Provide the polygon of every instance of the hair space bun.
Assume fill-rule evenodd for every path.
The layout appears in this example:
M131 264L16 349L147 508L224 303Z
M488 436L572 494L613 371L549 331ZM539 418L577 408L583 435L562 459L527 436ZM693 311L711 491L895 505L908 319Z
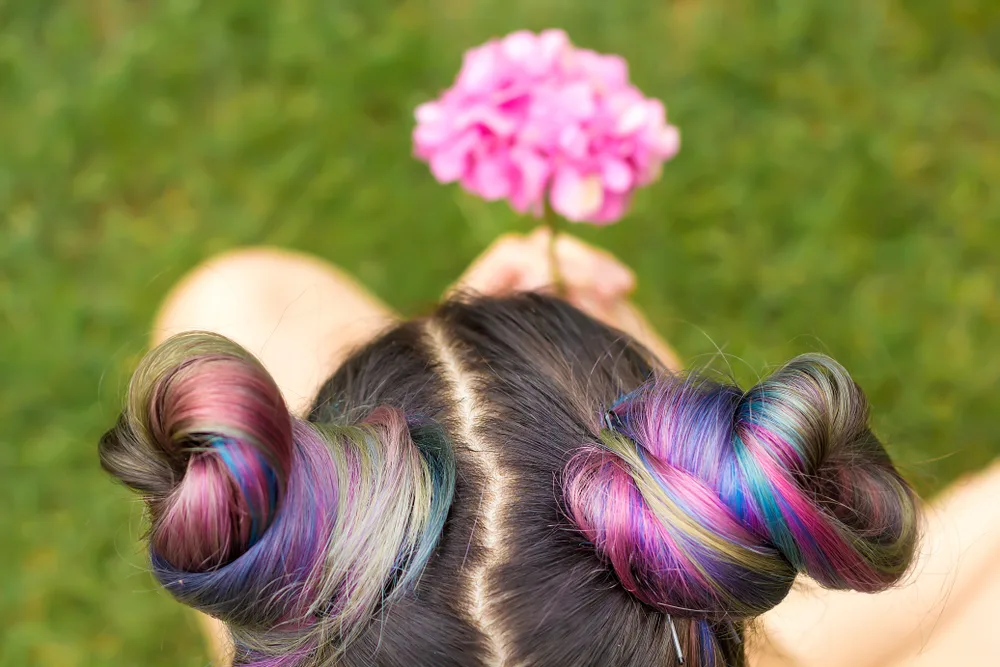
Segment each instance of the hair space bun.
M747 391L697 375L656 377L618 401L605 416L598 442L581 448L566 466L562 487L569 515L630 593L659 610L700 622L687 643L695 664L713 665L716 650L707 624L758 616L783 600L798 573L807 574L825 587L873 592L892 586L908 569L915 547L917 526L914 496L869 428L867 399L842 366L824 355L802 355Z
M237 643L237 664L264 667L293 667L320 650L333 657L363 628L375 609L412 588L436 546L448 514L455 483L455 466L450 444L438 424L406 417L398 408L376 407L366 418L355 424L314 424L291 416L274 380L258 361L238 344L213 333L186 333L167 340L144 357L130 384L126 406L117 424L100 443L101 464L108 472L144 496L150 512L150 552L154 575L178 600L226 621Z

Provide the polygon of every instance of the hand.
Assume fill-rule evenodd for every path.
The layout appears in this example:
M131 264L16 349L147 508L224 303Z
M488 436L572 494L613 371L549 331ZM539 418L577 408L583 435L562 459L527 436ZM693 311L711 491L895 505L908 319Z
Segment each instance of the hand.
M556 259L564 287L563 298L584 312L613 326L618 326L614 316L635 288L635 276L629 268L610 254L565 233L559 233L556 243ZM474 262L457 284L457 289L471 290L485 295L496 296L522 291L553 292L550 246L550 230L540 228L528 235L510 234L500 237Z
M675 352L655 331L629 299L636 286L636 276L627 266L605 251L595 248L568 234L560 233L556 245L556 256L565 291L562 296L569 302L592 317L629 334L645 346L669 369L680 370L681 364ZM500 237L473 263L453 289L474 291L487 296L500 296L520 291L553 292L550 253L550 230L541 228L528 235L510 234Z

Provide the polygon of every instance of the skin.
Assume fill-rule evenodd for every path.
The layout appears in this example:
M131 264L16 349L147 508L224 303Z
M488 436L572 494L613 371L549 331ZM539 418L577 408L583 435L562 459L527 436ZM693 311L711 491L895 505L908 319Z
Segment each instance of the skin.
M877 595L825 591L806 581L757 623L747 647L754 667L830 666L917 667L950 664L972 667L992 665L1000 651L1000 635L986 626L992 616L990 603L1000 595L1000 572L994 564L1000 550L1000 464L956 485L924 511L924 542L916 565L905 586ZM150 339L154 346L177 332L203 329L223 334L257 355L274 377L291 410L302 416L322 383L346 356L396 321L399 317L346 273L316 257L277 249L255 248L226 252L193 269L168 295L158 313ZM629 299L636 286L635 273L611 255L564 233L557 241L556 256L565 287L565 298L586 313L635 337L672 369L681 369L679 358ZM504 235L479 257L451 289L498 295L518 291L548 289L551 274L548 230L540 229L528 235ZM214 664L230 665L232 651L220 622L200 614Z

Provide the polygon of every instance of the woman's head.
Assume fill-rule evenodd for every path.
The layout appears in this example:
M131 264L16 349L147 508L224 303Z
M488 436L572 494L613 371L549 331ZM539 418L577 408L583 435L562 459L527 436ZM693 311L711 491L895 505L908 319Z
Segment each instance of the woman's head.
M910 563L916 532L913 496L868 428L865 397L840 366L824 356L799 357L747 392L697 375L670 375L633 341L558 300L525 294L503 299L459 299L446 303L428 318L402 323L347 359L321 390L307 421L290 416L276 385L257 360L232 342L210 334L187 334L168 341L148 355L134 376L122 418L100 443L105 469L145 496L151 514L150 550L155 575L177 599L226 621L237 643L237 664L297 667L328 665L673 665L679 662L667 616L674 621L686 665L743 665L745 623L780 602L799 572L828 587L875 591L895 583Z

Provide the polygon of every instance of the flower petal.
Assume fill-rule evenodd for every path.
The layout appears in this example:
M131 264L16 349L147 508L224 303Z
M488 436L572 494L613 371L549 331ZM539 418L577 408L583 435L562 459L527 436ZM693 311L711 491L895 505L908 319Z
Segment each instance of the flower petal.
M511 193L511 206L517 211L523 213L531 210L540 214L545 190L551 171L549 160L533 150L519 149L513 149L511 157L512 163L519 173L519 177Z
M598 225L609 225L619 221L626 213L631 200L631 194L606 193L604 199L603 204L600 210L588 219L588 222Z
M438 182L443 184L453 182L458 180L467 172L468 166L468 155L459 153L454 151L440 151L431 156L429 163L432 174Z
M563 87L558 93L560 109L570 117L580 119L589 119L594 116L597 108L596 104L594 87L585 82L576 82Z
M611 88L615 88L628 85L629 75L628 65L626 60L620 56L614 55L601 55L599 61L599 73L605 85Z
M602 170L602 181L606 189L612 193L624 193L630 190L633 186L635 182L634 174L632 168L625 161L615 157L610 157L605 159L601 166Z
M649 120L647 105L643 101L638 101L627 107L619 117L615 129L618 134L623 136L631 134L641 129Z
M501 42L501 50L505 57L513 62L529 66L533 65L537 66L538 54L540 47L538 37L529 31L521 30L507 35Z
M416 120L419 124L423 124L436 123L442 121L445 117L445 112L442 105L437 102L427 102L416 107L414 115Z
M622 57L615 55L605 55L589 50L577 50L577 61L583 73L592 84L604 90L613 90L628 85L628 70L627 63Z
M679 131L677 127L672 125L667 125L658 131L655 140L654 149L659 156L665 159L669 159L676 155L680 148L681 139Z
M452 134L445 124L440 123L418 125L413 132L413 136L414 146L416 154L425 157L448 141Z
M498 45L494 42L490 42L466 52L456 85L469 93L485 93L496 88L499 77L500 65L498 54Z
M510 163L506 158L496 154L481 156L475 163L471 171L463 181L466 188L482 197L488 201L494 201L507 197L511 190L514 175Z
M495 136L511 136L517 128L517 124L494 108L485 104L475 104L457 113L453 121L456 131L464 130L476 126L481 126Z
M435 178L441 183L448 183L456 181L466 175L471 165L471 153L475 145L480 139L480 133L476 131L468 131L449 145L434 152L430 158L430 168Z
M559 138L558 143L560 148L566 156L575 160L580 160L586 157L589 143L587 135L577 122L565 126L559 134Z
M554 210L569 220L575 222L581 222L596 214L602 207L604 203L604 192L600 177L596 175L584 176L574 168L564 167L557 171L553 183L551 194L551 203Z
M548 70L554 67L561 59L564 52L573 48L567 35L563 30L557 29L549 29L540 33L538 42L539 48L539 62Z

